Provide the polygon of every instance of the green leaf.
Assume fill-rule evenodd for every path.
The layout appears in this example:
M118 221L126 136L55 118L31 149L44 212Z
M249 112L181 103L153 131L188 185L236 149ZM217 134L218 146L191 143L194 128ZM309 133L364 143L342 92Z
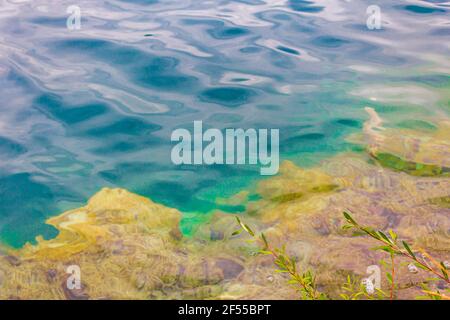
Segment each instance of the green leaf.
M415 262L414 265L421 269L429 271L427 270L430 270L423 265L421 263Z
M245 224L244 227L244 228L251 236L255 236L255 234L249 226Z
M363 295L365 293L361 292L359 292L354 295L354 299L356 299Z
M348 295L344 294L340 294L340 297L345 300L350 300Z
M239 217L236 216L236 219L237 221L243 229L247 232L252 236L254 237L255 235L251 228L247 225L242 222L239 218Z
M353 225L357 225L356 221L354 220L348 212L344 211L343 214L347 221L353 224Z
M368 234L362 231L354 231L352 234L353 237L366 236L364 235Z
M425 278L424 281L431 282L435 281L439 281L442 280L438 277L432 277L428 278Z
M263 240L265 247L266 248L268 248L269 247L268 242L264 234L265 233L261 233L261 239Z
M392 284L393 282L392 274L388 272L387 271L386 276L387 278L389 283Z
M391 229L390 228L389 233L391 237L394 241L395 242L397 241L398 237L396 233Z
M416 257L410 248L408 244L404 241L402 241L403 245L410 255L415 259L416 259Z
M447 280L449 280L448 271L447 273L447 268L443 262L440 262L441 268L441 270L444 276Z
M392 243L390 239L381 231L378 231L378 233L383 239L389 243Z
M278 269L274 271L277 273L286 273L289 271L285 270Z
M394 252L392 248L388 246L378 246L380 247L371 248L374 250L380 250L393 254Z
M242 229L241 229L234 231L232 234L232 236L238 235L242 233Z
M378 240L380 240L381 239L379 234L377 232L370 228L365 227L361 227L360 229L365 232L365 233Z

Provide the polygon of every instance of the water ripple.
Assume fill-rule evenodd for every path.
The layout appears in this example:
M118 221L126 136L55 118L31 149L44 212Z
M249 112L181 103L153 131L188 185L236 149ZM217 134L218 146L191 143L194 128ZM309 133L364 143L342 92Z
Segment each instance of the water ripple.
M435 119L448 118L449 54L450 48L448 15L449 7L446 1L401 1L377 0L382 12L382 30L369 30L366 25L368 1L326 0L202 0L176 1L138 0L76 1L82 12L81 30L68 30L66 26L68 1L28 0L0 0L0 93L2 97L0 124L0 238L13 245L20 245L37 235L54 236L54 229L43 224L46 217L79 205L102 186L121 186L150 197L155 200L200 215L217 208L216 196L227 197L258 180L258 169L251 167L174 167L170 161L170 132L179 127L191 128L193 120L203 120L207 127L280 128L283 157L307 166L334 153L355 149L346 140L347 135L360 130L365 115L362 107L370 105L400 127L433 129ZM236 207L218 207L225 211L243 210Z

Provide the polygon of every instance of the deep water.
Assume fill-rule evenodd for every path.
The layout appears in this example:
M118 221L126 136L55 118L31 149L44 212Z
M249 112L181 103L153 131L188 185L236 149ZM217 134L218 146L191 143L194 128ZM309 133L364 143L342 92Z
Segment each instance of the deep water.
M283 157L304 166L311 166L334 154L362 148L345 141L348 135L360 131L366 116L363 106L371 106L387 120L390 127L435 130L434 120L449 116L450 60L449 4L444 1L269 0L202 1L144 0L76 1L82 12L81 30L67 30L67 8L74 1L22 1L0 0L0 233L0 240L17 248L40 234L49 239L57 232L44 223L48 217L81 205L102 187L122 187L184 212L183 231L188 234L191 227L202 221L211 210L218 209L228 212L243 212L246 205L217 201L245 189L250 190L250 200L258 198L251 187L260 179L258 166L173 166L170 159L170 133L178 127L191 128L194 120L202 120L204 126L218 128L280 128L280 149ZM368 30L366 8L373 4L381 6L382 30Z

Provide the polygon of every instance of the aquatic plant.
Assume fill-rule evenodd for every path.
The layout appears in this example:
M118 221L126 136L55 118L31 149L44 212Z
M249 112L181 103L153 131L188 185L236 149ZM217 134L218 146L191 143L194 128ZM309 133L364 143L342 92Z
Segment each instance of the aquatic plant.
M370 280L362 281L348 274L346 283L341 286L343 292L338 296L345 300L356 300L363 299L372 300L395 299L397 290L420 286L424 295L415 297L419 299L450 300L450 288L444 289L445 293L439 290L432 291L430 285L438 281L444 281L448 287L450 283L449 274L450 264L446 261L439 262L428 254L425 250L412 248L405 240L400 241L397 234L391 229L388 235L382 231L358 223L348 212L343 212L347 224L341 227L345 230L355 229L354 236L369 236L383 244L373 249L389 253L389 263L381 259L380 264L390 270L385 273L389 288L389 292L385 292L379 288L375 288ZM250 235L259 247L258 253L272 256L277 267L276 273L287 273L289 277L288 284L295 286L296 290L300 292L302 300L318 300L331 299L327 293L319 291L317 287L316 276L311 270L302 271L298 269L296 259L287 254L284 245L280 248L273 248L269 243L264 233L257 234L237 216L237 222L240 228L232 233L233 236L239 234L243 231ZM410 260L407 271L416 274L420 268L432 274L431 278L404 286L400 286L397 282L397 273L396 257L402 257Z
M381 166L392 169L396 171L404 172L413 176L426 177L442 176L444 177L448 176L449 172L449 168L443 167L437 165L427 164L405 160L395 155L388 153L381 153L371 153L372 156Z
M298 268L295 258L289 256L286 252L285 247L277 248L272 248L269 243L264 233L262 233L258 236L249 226L241 221L239 217L235 217L241 229L234 231L232 235L237 235L244 231L248 233L260 246L258 253L271 256L274 258L274 262L277 267L276 272L279 273L285 273L289 275L288 283L295 286L296 290L301 294L302 299L307 300L323 300L328 299L327 295L319 291L316 284L316 277L311 270L301 271Z
M400 241L397 234L393 230L389 230L389 236L380 230L376 230L372 227L360 225L348 212L343 212L344 216L348 224L344 225L343 230L354 229L357 231L354 235L367 235L383 244L373 249L380 250L388 253L391 260L391 271L385 274L390 285L390 299L394 299L395 291L398 287L395 282L395 262L394 260L396 256L404 257L412 262L407 266L410 273L417 273L419 268L433 274L434 277L418 284L422 289L426 296L418 296L419 299L423 298L440 299L450 300L450 296L443 293L438 290L434 292L430 290L429 283L436 281L444 281L449 287L450 281L448 271L450 268L448 262L441 261L439 262L428 254L425 250L419 249L414 249L404 240ZM450 288L447 288L445 291L450 293Z
M359 300L363 298L370 300L383 300L388 296L385 292L378 288L373 287L373 283L370 281L365 282L349 275L347 277L347 282L343 284L341 288L343 292L339 295L342 299L347 300Z

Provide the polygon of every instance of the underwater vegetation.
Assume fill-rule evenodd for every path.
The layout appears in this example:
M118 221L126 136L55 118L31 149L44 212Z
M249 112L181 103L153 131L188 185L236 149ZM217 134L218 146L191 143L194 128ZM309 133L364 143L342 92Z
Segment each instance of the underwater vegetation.
M449 176L450 172L450 168L442 167L435 165L431 165L409 161L404 160L399 157L392 154L386 153L379 153L374 156L375 160L384 167L404 172L416 176L421 176L425 177L430 176Z
M437 261L424 251L414 253L407 242L398 240L398 236L391 228L387 236L383 231L375 230L371 227L359 225L347 211L343 214L348 224L343 226L343 230L356 229L355 235L367 235L384 244L373 249L388 252L391 258L390 271L386 272L386 279L390 286L389 294L376 287L376 282L371 279L356 280L349 275L346 282L342 287L343 292L339 296L345 300L372 299L395 299L397 290L401 287L396 283L397 279L395 271L397 267L394 262L395 257L405 257L412 261L408 266L409 273L417 273L419 268L432 274L435 278L429 278L423 281L406 283L402 289L421 286L425 295L420 296L416 299L450 300L450 281L449 277L450 263L446 261ZM256 235L249 226L236 217L240 229L232 234L236 235L244 231L261 244L260 254L272 256L277 267L276 272L288 274L289 278L287 283L294 286L303 300L324 300L330 298L324 293L319 291L316 284L317 276L310 270L304 271L298 270L296 259L291 257L286 253L285 246L278 248L272 248L264 234ZM431 291L430 283L442 281L438 291ZM380 264L386 265L385 261L380 261ZM445 290L446 294L441 292Z
M52 239L37 238L37 244L28 244L20 249L2 247L0 261L0 299L212 299L405 299L422 298L444 299L448 298L448 262L450 258L450 224L448 203L450 180L442 171L421 170L422 154L428 154L426 167L444 167L449 159L432 158L449 150L439 150L439 141L426 139L422 142L419 134L417 151L406 156L402 154L374 158L373 154L393 154L393 144L385 149L384 143L392 132L384 129L375 142L371 135L369 118L361 139L367 141L367 154L353 153L340 154L312 168L302 168L289 161L282 163L279 175L258 182L256 189L258 196L249 201L250 193L242 193L234 202L246 203L246 212L239 215L239 223L247 232L236 232L236 215L218 210L188 236L180 232L181 212L122 189L103 189L91 198L86 206L66 212L46 221L58 230L58 235ZM361 283L369 266L377 265L387 275L381 279L381 288L373 292ZM72 265L80 266L82 286L79 290L67 290L67 268ZM364 233L370 237L356 237L348 229ZM247 242L260 234L265 235L256 242ZM373 238L382 244L374 251ZM430 141L434 151L427 151ZM275 272L274 262L280 271ZM377 230L365 226L377 226Z
M0 184L0 299L351 299L447 299L450 252L450 68L448 56L448 4L443 1L338 1L306 0L270 1L240 0L202 1L117 0L99 1L77 0L78 13L68 19L68 2L44 0L23 1L2 0L0 6ZM171 131L188 128L197 121L219 133L232 128L279 130L280 173L264 178L253 165L177 164L171 158Z

